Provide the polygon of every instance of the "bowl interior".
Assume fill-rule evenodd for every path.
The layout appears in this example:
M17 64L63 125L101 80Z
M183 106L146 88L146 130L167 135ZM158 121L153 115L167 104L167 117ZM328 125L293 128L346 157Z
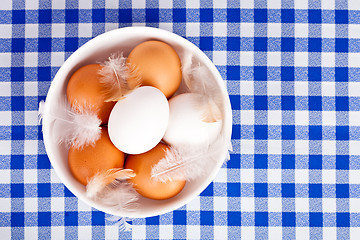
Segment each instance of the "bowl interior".
M65 95L67 83L72 74L80 67L87 64L101 62L108 58L111 53L122 51L126 57L135 46L147 40L160 40L165 42L172 46L181 57L184 52L190 51L200 63L207 67L213 77L211 80L218 82L219 88L224 98L224 119L222 129L225 136L230 140L231 136L232 120L231 108L229 99L225 85L219 73L216 68L203 52L194 45L185 39L175 34L160 29L145 27L128 27L114 30L100 35L86 43L70 56L59 70L52 82L46 99L47 105L50 107L67 98ZM228 154L227 149L228 146L224 146L224 151L216 157L218 161L209 175L204 176L192 182L188 182L180 194L168 200L152 200L141 197L138 202L139 206L136 211L125 211L115 210L92 200L88 199L85 195L85 187L76 181L70 173L67 162L67 156L68 150L64 144L59 144L51 137L53 129L50 119L44 117L43 122L43 134L45 147L52 165L57 174L69 190L81 200L93 207L102 211L115 215L126 217L146 217L158 215L177 209L190 201L201 193L211 182L221 167Z

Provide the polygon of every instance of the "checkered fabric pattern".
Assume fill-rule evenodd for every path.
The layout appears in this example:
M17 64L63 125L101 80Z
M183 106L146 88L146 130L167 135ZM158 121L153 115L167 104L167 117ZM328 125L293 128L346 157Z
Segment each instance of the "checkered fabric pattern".
M360 239L360 1L356 0L227 0L181 0L173 1L163 0L103 1L89 0L2 0L0 6L0 239L29 239L115 239L119 238L134 239L267 239L322 239ZM45 151L37 118L38 103L45 98L52 79L63 62L80 46L95 36L116 28L137 25L143 25L163 28L184 37L198 46L211 58L226 82L233 110L232 159L223 166L216 178L200 196L178 210L156 217L132 220L133 232L122 232L107 219L108 215L91 208L77 199L60 181L51 166Z

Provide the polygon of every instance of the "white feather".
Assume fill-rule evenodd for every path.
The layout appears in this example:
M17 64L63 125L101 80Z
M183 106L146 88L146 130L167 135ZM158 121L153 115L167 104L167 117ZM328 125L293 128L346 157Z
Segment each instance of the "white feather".
M224 149L224 141L220 138L211 144L207 144L195 146L171 146L169 151L167 150L165 157L158 162L152 169L152 177L159 181L165 182L170 181L184 179L188 181L194 180L210 172L219 159L221 153Z
M203 121L208 122L212 122L221 121L223 118L224 109L223 108L223 98L221 92L217 83L213 78L207 68L199 63L194 63L193 59L195 59L191 53L185 53L182 58L182 73L184 81L187 91L192 93L196 93L202 96L197 104L198 109L203 112L204 117Z
M127 81L130 77L135 79L135 81L139 81L138 80L136 69L126 62L126 57L123 56L123 53L114 53L116 54L111 54L107 61L101 64L102 68L99 70L99 74L102 76L100 81L103 85L104 90L103 93L106 101L118 101L131 91L133 90L128 85Z
M96 174L88 183L86 187L86 194L89 198L99 202L116 210L135 210L137 206L136 201L138 200L139 196L132 184L127 181L127 179L134 177L135 173L129 169L110 169L110 170Z
M96 141L100 138L101 134L101 126L100 128L101 121L98 117L97 114L88 109L91 108L77 106L76 111L65 101L60 101L55 106L55 104L50 107L47 106L46 102L42 101L39 104L39 122L44 117L49 117L53 126L53 135L56 140L60 143L64 142L76 148L80 148L87 145L94 145Z

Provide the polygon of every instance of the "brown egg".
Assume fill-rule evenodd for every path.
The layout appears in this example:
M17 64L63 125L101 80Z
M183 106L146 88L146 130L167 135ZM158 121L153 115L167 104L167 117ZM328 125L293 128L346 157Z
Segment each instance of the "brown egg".
M125 164L125 168L131 169L136 173L135 177L129 180L133 183L137 192L143 196L151 199L160 200L168 199L176 195L184 188L186 181L184 180L179 180L168 182L162 182L154 180L151 176L151 171L153 166L159 162L165 155L165 153L168 148L165 144L159 143L156 147L149 151L145 153L136 155L128 155Z
M90 107L94 112L96 112L102 123L107 123L110 113L112 109L116 102L104 102L104 97L102 93L103 90L100 81L101 76L97 73L102 67L98 64L91 64L82 67L75 72L71 77L68 83L67 88L67 98L72 107L77 106L77 105Z
M70 170L73 175L78 181L84 185L87 185L88 180L92 177L97 173L101 171L105 171L112 168L123 168L124 162L124 153L117 149L112 143L109 138L107 128L103 127L100 139L96 142L94 146L89 145L79 149L71 147L68 154L68 162Z
M152 86L157 88L162 91L167 98L171 97L179 87L182 79L181 62L179 57L174 49L166 43L159 41L147 41L140 44L133 49L129 55L127 61L136 68L141 78L140 85L145 86ZM133 88L140 83L136 78L130 78L128 81L130 88Z

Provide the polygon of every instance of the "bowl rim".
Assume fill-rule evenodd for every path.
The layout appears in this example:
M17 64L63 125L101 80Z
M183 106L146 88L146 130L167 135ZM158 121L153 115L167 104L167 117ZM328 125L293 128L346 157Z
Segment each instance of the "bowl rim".
M214 77L218 84L224 99L224 111L225 111L223 127L224 135L229 141L229 145L231 145L232 123L232 111L228 92L226 86L226 80L223 80L218 70L212 61L208 58L206 54L195 45L188 40L174 33L164 30L158 28L141 26L133 26L131 27L125 27L112 30L99 35L91 39L80 47L69 56L59 69L52 80L46 97L46 101L54 101L57 94L58 89L64 85L64 74L69 72L69 71L82 53L91 49L95 45L114 34L141 34L150 35L161 40L163 38L169 38L178 43L186 50L193 51L208 69ZM141 211L131 212L120 212L98 203L88 198L77 190L61 170L55 156L50 138L50 119L44 116L42 123L43 140L46 152L53 168L63 184L79 199L90 206L109 214L123 217L140 218L155 216L173 211L185 205L198 196L213 181L223 164L229 157L228 150L222 152L223 160L219 160L213 170L199 186L189 195L150 214L141 213Z

